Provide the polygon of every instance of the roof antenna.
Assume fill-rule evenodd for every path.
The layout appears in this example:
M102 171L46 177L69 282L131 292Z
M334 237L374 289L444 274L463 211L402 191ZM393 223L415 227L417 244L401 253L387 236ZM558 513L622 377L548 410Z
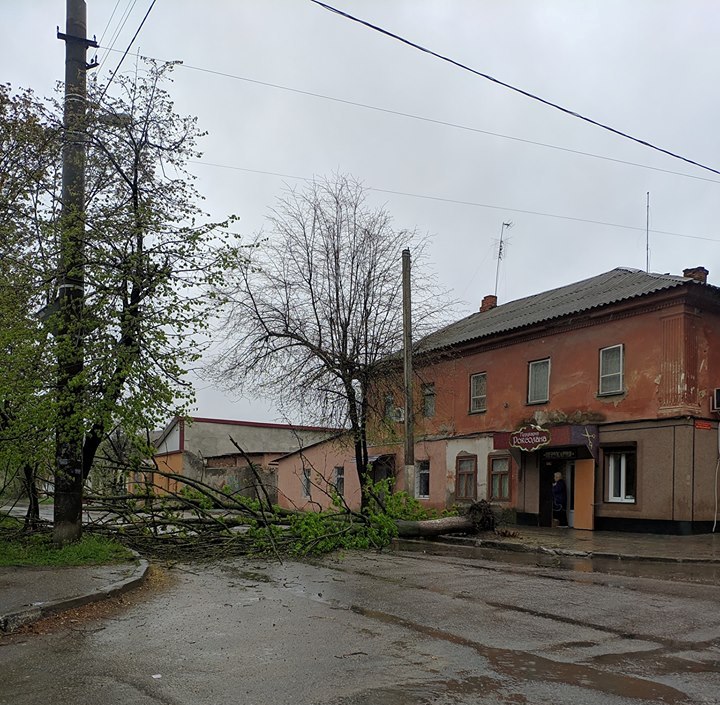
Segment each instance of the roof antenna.
M512 220L507 222L503 222L502 224L499 243L497 263L496 271L495 286L494 294L496 298L497 296L500 264L504 254L504 246L503 237L505 229L513 228L513 224Z
M650 198L650 194L649 190L646 194L646 272L649 273L649 260L650 256L649 239L649 220Z

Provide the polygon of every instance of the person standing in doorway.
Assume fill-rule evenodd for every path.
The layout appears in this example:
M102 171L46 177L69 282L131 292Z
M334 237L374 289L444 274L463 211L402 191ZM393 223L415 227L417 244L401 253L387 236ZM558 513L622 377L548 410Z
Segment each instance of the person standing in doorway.
M564 528L568 528L567 507L567 487L561 472L555 472L552 486L553 508L554 525L556 520L558 526Z

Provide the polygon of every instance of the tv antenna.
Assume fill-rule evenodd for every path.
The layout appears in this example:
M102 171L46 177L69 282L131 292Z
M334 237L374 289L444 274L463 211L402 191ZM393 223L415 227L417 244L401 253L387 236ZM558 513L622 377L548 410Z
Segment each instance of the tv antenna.
M504 253L504 246L505 244L503 239L505 230L513 227L514 223L512 221L502 222L500 236L497 261L494 296L497 297L498 284L499 278L500 263L503 257Z

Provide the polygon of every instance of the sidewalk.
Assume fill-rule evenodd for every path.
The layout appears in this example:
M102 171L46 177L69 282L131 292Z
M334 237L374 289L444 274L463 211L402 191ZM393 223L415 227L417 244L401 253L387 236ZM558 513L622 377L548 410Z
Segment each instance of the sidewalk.
M638 533L587 531L570 529L518 526L502 527L518 535L506 537L480 537L473 539L474 545L500 549L544 552L577 557L611 558L681 563L720 563L720 533L682 536Z
M12 631L23 625L60 611L77 607L122 593L142 583L147 572L148 562L140 558L134 562L115 565L68 567L61 568L49 567L0 567L0 634Z

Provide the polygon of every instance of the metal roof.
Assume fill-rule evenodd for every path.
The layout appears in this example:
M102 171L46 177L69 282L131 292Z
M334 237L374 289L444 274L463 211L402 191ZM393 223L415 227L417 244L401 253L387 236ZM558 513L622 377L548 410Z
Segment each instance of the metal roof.
M701 285L695 279L667 274L648 273L641 270L621 267L596 276L561 287L510 302L482 312L477 312L431 334L418 342L417 350L421 352L448 347L538 324L552 320L691 283Z

